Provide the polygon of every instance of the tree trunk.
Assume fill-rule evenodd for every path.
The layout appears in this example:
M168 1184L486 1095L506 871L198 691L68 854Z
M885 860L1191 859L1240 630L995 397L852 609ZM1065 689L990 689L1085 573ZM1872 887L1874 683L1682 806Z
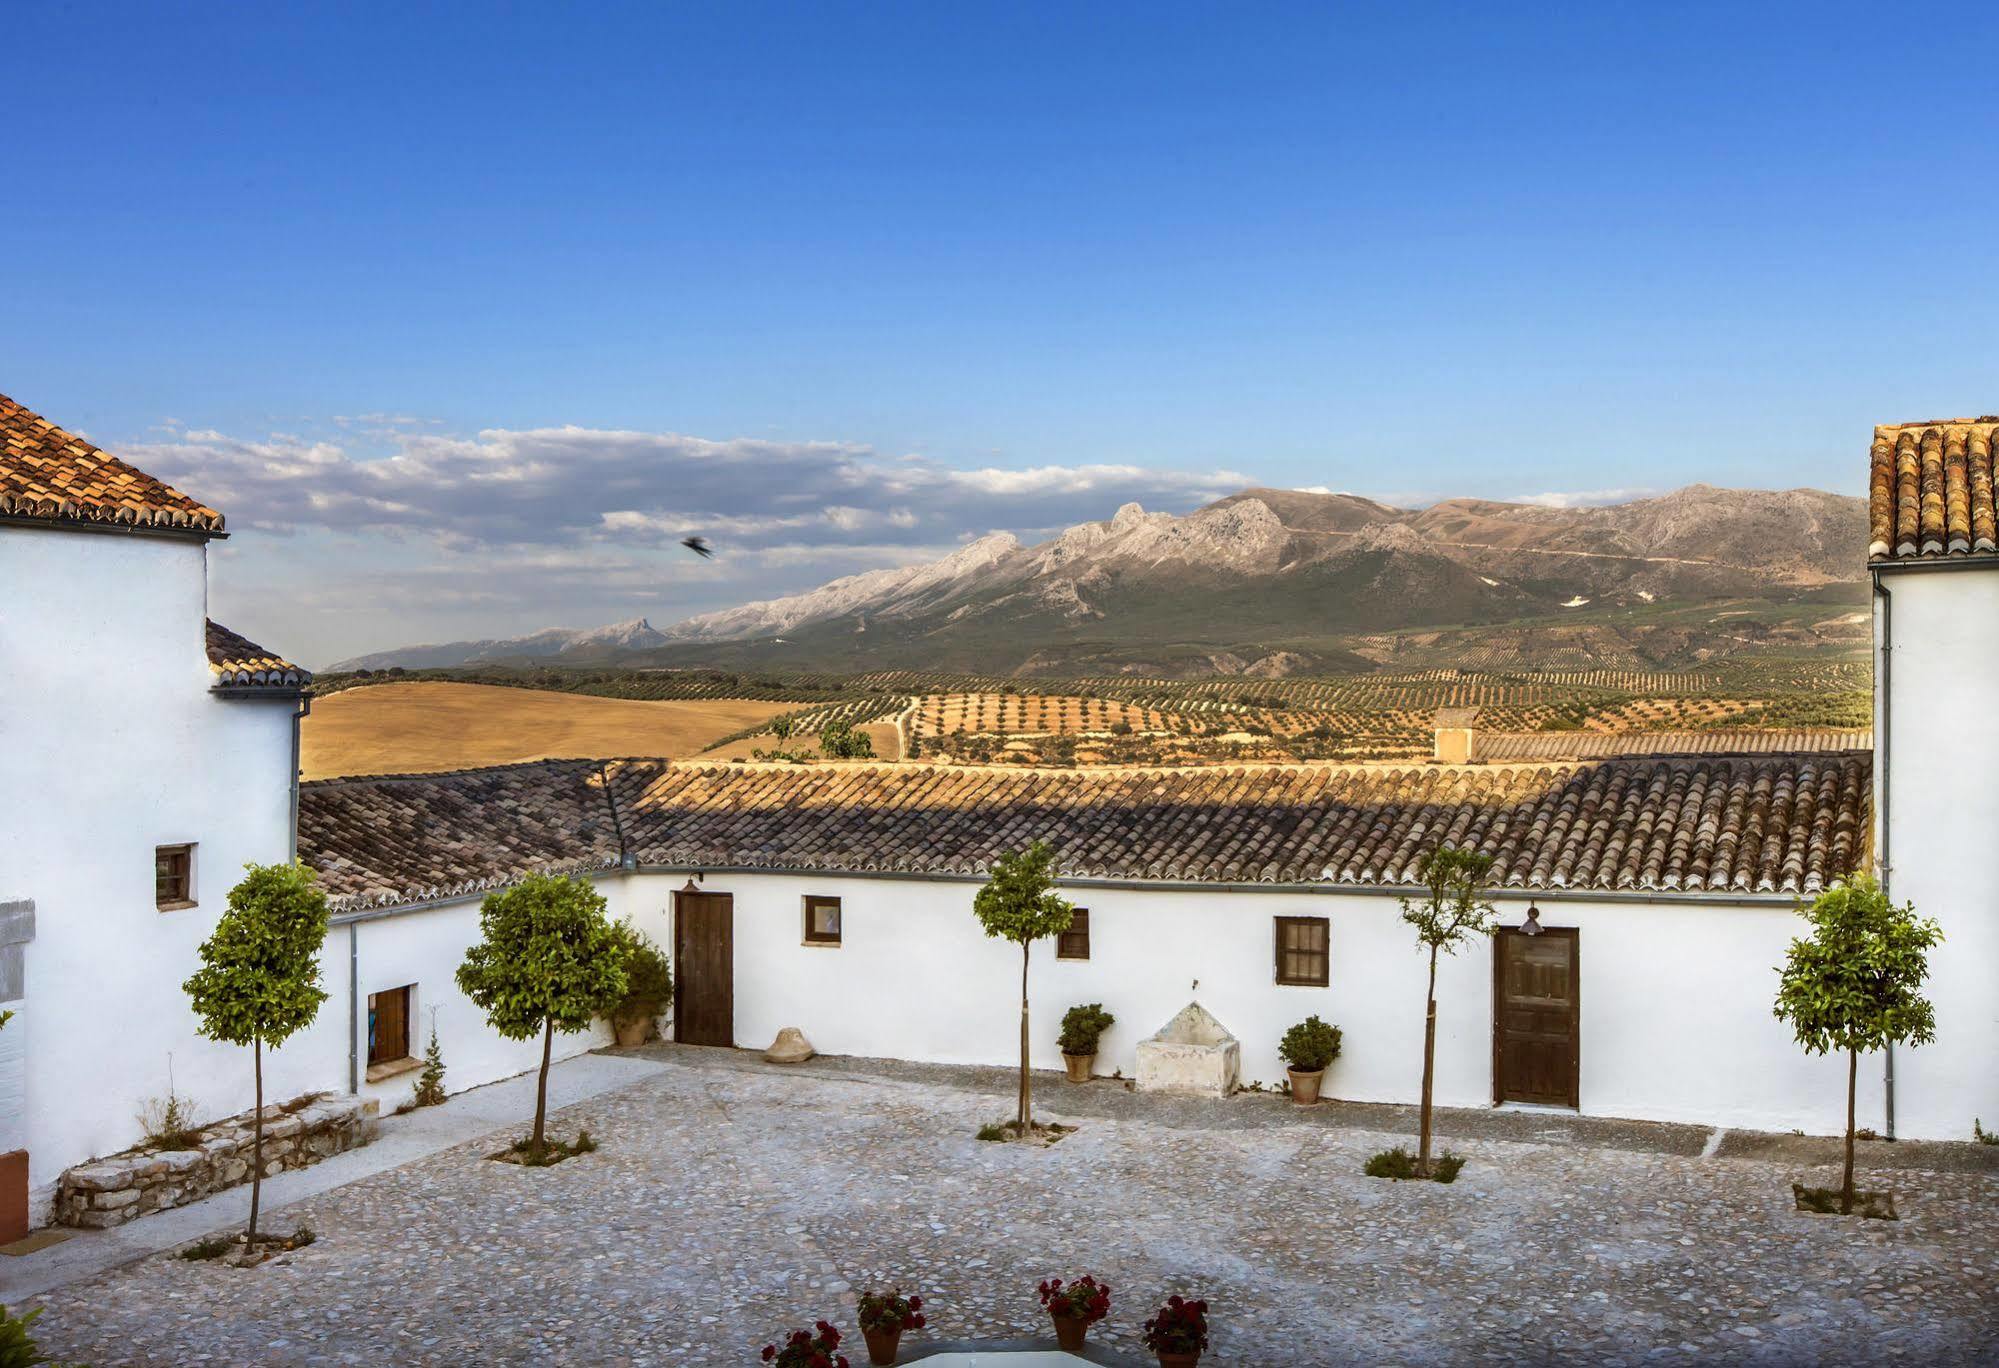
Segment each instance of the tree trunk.
M1020 1076L1017 1120L1019 1129L1024 1133L1030 1124L1031 1110L1031 1089L1029 1055L1030 1048L1028 982L1029 957L1032 943L1023 942L1023 961L1020 1039Z
M260 1203L262 1168L263 1103L262 1098L261 1036L257 1035L253 1037L253 1055L255 1074L255 1110L253 1124L252 1190L246 1246L253 1246L256 1240Z
M545 1146L546 1089L552 1049L553 1019L545 1022L544 1050L538 1078L537 1103L534 1126L530 1144L530 1153L537 1161L544 1156Z
M1434 994L1438 950L1431 946L1428 985L1426 996L1426 1015L1420 1115L1419 1150L1417 1169L1419 1175L1427 1178L1430 1174L1430 1161L1432 1142L1432 1100L1434 1065L1434 1049L1437 1012Z
M1854 1197L1855 1115L1855 1100L1858 1048L1851 1048L1849 1052L1849 1069L1841 1211L1843 1215L1851 1213Z

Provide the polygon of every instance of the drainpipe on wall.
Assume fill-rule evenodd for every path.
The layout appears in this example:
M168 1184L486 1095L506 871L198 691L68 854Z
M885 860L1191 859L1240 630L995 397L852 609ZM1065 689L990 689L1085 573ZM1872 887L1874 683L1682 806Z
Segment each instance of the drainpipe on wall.
M1874 757L1877 831L1877 863L1883 895L1889 894L1892 875L1890 844L1890 775L1892 700L1891 692L1892 676L1892 596L1879 567L1871 568L1872 591L1879 605L1880 639L1875 685L1878 700ZM1884 1049L1884 1138L1895 1141L1895 1068L1893 1043L1889 1042Z
M289 835L288 860L296 862L298 850L298 823L300 804L301 738L303 720L310 712L310 696L302 693L291 720L291 756L289 798Z
M349 984L349 1058L350 1094L358 1095L360 1081L358 1035L359 1030L358 1005L358 925L350 922L348 926L350 967Z

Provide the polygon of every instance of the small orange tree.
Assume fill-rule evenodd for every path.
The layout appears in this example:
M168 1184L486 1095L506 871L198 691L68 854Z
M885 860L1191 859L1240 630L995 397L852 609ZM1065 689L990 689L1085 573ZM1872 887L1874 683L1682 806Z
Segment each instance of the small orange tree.
M1927 952L1943 940L1935 920L1917 916L1911 903L1895 907L1872 876L1861 875L1834 883L1799 912L1812 924L1812 937L1794 939L1781 969L1774 1014L1792 1025L1798 1042L1813 1055L1843 1049L1848 1055L1847 1104L1841 1211L1850 1215L1854 1196L1855 1098L1858 1054L1898 1043L1927 1044L1935 1038L1934 1008L1919 992L1928 972Z
M455 977L459 987L486 1013L489 1023L507 1039L530 1040L539 1033L543 1042L534 1125L527 1152L531 1162L540 1162L546 1154L546 1091L554 1031L579 1032L621 1000L628 986L624 957L601 896L587 880L538 873L483 899L480 916L483 941L469 949Z
M253 1124L252 1189L246 1241L256 1242L261 1193L263 1118L263 1047L277 1048L314 1019L327 994L319 987L319 954L329 923L326 898L310 868L294 863L281 865L247 865L245 877L229 892L227 909L199 951L203 966L183 983L204 1037L253 1049L256 1109Z
M1417 1176L1431 1177L1434 1059L1437 1008L1435 990L1439 952L1454 953L1463 943L1489 933L1496 911L1484 898L1482 882L1494 863L1492 856L1441 844L1420 860L1417 873L1427 892L1420 900L1401 899L1402 918L1416 929L1420 945L1429 953Z
M1023 948L1017 1126L1024 1133L1031 1124L1031 1102L1028 976L1032 942L1068 930L1073 920L1074 906L1054 891L1053 851L1038 839L1025 850L1002 857L991 867L989 881L975 895L974 910L987 936L1013 941Z

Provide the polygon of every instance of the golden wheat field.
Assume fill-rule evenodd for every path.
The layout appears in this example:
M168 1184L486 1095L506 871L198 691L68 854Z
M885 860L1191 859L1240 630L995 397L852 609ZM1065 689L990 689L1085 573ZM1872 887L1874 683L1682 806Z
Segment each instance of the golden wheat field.
M403 682L348 689L315 699L302 730L302 768L305 779L361 774L429 772L555 757L663 756L689 758L714 741L792 708L784 702L729 700L638 701L538 690L445 682Z

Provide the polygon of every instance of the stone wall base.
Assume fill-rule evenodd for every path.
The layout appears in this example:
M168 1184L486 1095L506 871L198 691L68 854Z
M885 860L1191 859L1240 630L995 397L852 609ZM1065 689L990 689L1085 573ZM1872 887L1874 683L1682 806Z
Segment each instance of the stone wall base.
M181 1150L133 1150L70 1168L59 1179L54 1214L55 1224L92 1229L110 1228L151 1212L180 1206L249 1180L253 1153L253 1114L247 1113L201 1128L196 1148ZM262 1157L264 1177L314 1164L327 1157L371 1142L378 1132L378 1101L350 1096L319 1096L300 1104L264 1108Z

